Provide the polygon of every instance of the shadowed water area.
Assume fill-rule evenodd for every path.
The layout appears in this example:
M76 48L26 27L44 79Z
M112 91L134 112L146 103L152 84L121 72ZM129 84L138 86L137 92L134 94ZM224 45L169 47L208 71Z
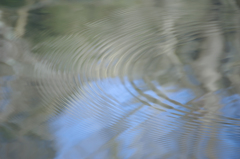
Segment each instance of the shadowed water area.
M0 0L0 159L7 159L240 159L240 22L240 0L152 0L146 1L138 0L10 0Z

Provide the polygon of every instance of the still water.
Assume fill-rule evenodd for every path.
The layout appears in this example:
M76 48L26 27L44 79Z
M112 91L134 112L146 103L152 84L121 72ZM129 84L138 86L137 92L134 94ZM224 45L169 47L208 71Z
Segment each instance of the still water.
M152 0L146 1L136 0L5 0L0 0L0 159L7 159L240 159L240 15L239 0Z

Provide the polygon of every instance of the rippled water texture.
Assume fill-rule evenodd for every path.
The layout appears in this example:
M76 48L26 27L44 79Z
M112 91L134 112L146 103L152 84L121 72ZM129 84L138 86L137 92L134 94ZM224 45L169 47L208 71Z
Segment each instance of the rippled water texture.
M240 159L240 63L239 0L151 0L147 1L135 0L101 0L97 1L63 0L0 0L0 158L5 159L134 159Z

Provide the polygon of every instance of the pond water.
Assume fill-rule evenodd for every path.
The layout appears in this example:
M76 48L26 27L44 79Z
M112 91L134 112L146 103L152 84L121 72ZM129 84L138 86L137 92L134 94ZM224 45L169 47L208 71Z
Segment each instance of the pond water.
M151 0L147 1L137 0L35 0L1 0L0 5L0 159L138 159L240 159L240 90L240 31L239 0L204 0L200 1L186 0Z

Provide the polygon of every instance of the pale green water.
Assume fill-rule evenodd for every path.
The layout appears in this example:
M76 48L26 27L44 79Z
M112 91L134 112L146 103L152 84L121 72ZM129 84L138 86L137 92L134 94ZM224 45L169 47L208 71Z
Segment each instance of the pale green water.
M230 0L205 0L201 1L185 0L153 0L149 1L131 0L72 1L28 0L24 1L4 0L0 2L1 17L0 28L0 159L44 159L48 158L65 159L111 159L115 158L124 159L234 159L240 158L239 121L240 115L239 58L239 12L238 1Z

